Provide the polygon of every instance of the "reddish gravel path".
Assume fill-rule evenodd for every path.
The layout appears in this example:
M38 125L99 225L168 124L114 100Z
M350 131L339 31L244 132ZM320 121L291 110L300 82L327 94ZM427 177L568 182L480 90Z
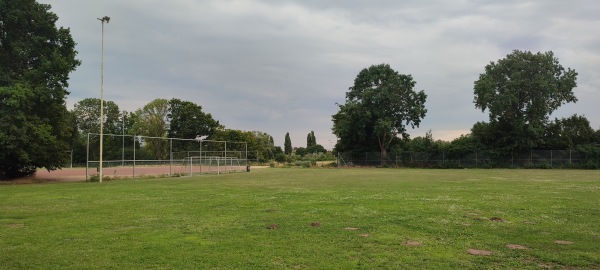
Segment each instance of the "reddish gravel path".
M136 166L134 172L134 167L111 167L103 168L103 173L105 177L115 177L126 178L146 176L152 176L184 173L189 174L189 168L184 168L185 172L182 172L182 168L178 166L171 167L167 166ZM37 174L32 178L20 179L16 182L27 183L52 182L71 182L86 181L86 168L66 168L49 172L46 170L38 170ZM217 173L217 167L202 167L202 172L207 173ZM245 166L228 166L227 170L244 171L246 170ZM99 173L96 168L88 168L88 178ZM193 167L193 173L200 173L200 167ZM221 173L226 169L221 166Z

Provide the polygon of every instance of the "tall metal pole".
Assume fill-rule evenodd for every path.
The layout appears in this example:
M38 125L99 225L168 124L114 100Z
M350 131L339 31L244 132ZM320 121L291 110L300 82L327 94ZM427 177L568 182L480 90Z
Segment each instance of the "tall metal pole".
M127 112L125 111L123 111L122 120L122 166L124 166L124 160L125 154L124 156L125 139L124 133L125 129L124 125L125 123L125 116Z
M100 111L100 133L99 168L99 182L102 182L103 178L103 122L104 118L103 111L103 92L104 70L104 23L109 23L110 17L105 16L97 19L101 21L102 29L102 43L101 66L101 88Z

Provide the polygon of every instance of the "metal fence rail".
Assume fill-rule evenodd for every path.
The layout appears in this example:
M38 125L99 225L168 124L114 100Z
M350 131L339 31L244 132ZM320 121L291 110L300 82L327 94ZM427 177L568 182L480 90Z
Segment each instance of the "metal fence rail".
M571 167L600 168L600 159L596 156L589 155L580 151L570 150L529 150L521 152L501 156L495 155L488 151L477 151L460 154L445 151L432 153L428 152L389 152L384 159L379 152L370 152L358 154L346 152L338 154L338 166L394 166L417 167L436 167L479 168L502 167L529 167L550 168Z

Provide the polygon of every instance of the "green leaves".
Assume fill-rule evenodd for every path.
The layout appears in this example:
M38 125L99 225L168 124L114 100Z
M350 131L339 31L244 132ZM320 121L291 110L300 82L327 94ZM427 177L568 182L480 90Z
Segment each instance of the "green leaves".
M284 151L286 155L290 155L292 152L292 148L291 139L288 131L285 136L284 147Z
M339 139L336 147L340 151L359 150L357 149L372 150L378 148L384 155L391 142L399 135L407 137L406 126L418 127L422 118L424 118L427 111L424 106L427 96L423 91L414 91L415 82L411 75L404 75L394 71L387 63L369 67L360 71L354 82L354 86L350 87L346 95L346 104L339 105L340 111L332 116L334 124L333 132Z
M202 111L202 107L192 102L179 100L180 99L171 99L169 102L169 108L168 117L169 127L168 136L172 138L180 138L193 139L199 136L212 135L216 129L220 128L221 126L218 121L214 120L210 113L205 113Z
M480 75L474 86L475 106L483 111L489 110L490 128L502 128L492 132L497 134L496 147L508 150L514 150L535 147L542 143L542 137L550 114L563 104L578 101L572 91L576 84L577 73L569 68L565 70L551 52L540 53L534 54L528 51L515 50L510 54L496 63L492 62L485 67L485 73Z
M0 156L0 177L9 179L33 174L38 167L44 167L50 171L60 167L66 159L68 147L67 141L72 138L73 129L69 122L68 113L65 106L69 74L81 63L76 58L75 44L68 29L58 28L54 25L58 18L50 9L49 5L39 4L33 0L2 0L0 4Z

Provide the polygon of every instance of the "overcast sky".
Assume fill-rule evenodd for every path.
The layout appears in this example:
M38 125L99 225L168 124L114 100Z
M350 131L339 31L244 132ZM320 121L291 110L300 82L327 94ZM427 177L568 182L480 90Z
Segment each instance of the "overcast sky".
M52 11L59 16L58 26L70 27L82 64L71 76L67 102L69 109L83 98L100 98L101 22L96 19L107 15L112 19L105 27L105 59L104 98L117 103L122 110L133 111L158 98L177 98L194 102L228 128L265 131L274 137L276 145L283 146L285 133L290 132L293 147L305 147L307 133L314 131L318 143L329 149L335 144L331 116L339 110L335 103L345 103L345 95L359 71L372 65L386 63L401 74L411 74L416 82L416 90L424 90L428 96L426 106L428 113L418 129L410 131L412 137L422 136L431 129L434 139L450 140L468 132L476 121L487 120L488 114L474 108L473 84L488 63L503 58L515 49L537 52L553 51L561 64L578 72L578 87L573 90L579 102L562 106L552 117L566 117L576 113L587 117L595 130L600 128L600 3L596 0L433 1L411 0L362 1L358 0L338 1L316 0L305 1L243 0L236 1L220 0L113 0L93 1L71 0L37 0L52 5Z

